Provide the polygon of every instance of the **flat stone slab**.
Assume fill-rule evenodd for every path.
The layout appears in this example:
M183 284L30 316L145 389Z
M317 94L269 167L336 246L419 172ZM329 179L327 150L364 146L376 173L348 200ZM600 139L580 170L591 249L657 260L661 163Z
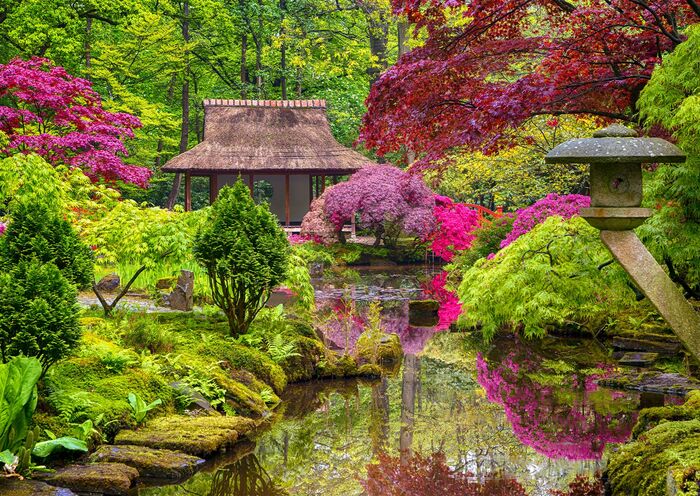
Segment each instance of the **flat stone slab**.
M4 496L76 496L70 489L57 487L35 480L21 480L14 478L6 479L0 477L0 493Z
M620 365L634 366L643 367L651 366L658 358L658 353L630 352L623 355L618 361Z
M624 389L666 394L685 395L690 391L700 389L700 381L674 373L649 372L645 372L640 374L625 374L609 378L599 380L598 384L602 386Z
M100 462L121 463L137 469L141 477L172 480L180 480L190 477L205 463L204 459L182 453L177 451L153 449L141 446L125 445L118 446L112 445L102 445L90 457L90 462Z
M657 353L670 355L674 355L678 353L682 350L682 345L677 338L669 336L669 338L664 340L624 337L619 337L615 336L612 343L615 349L630 351L639 351Z
M52 485L69 488L75 492L94 493L119 496L127 495L139 476L139 472L135 468L119 463L95 463L84 465L72 465L59 469L55 473L43 474L36 474L35 476Z
M257 427L260 423L251 419L237 416L209 416L203 417L169 416L155 419L139 430L124 430L118 433L115 439L115 445L124 445L143 446L155 449L165 449L183 452L192 455L204 457L217 453L224 452L230 447Z

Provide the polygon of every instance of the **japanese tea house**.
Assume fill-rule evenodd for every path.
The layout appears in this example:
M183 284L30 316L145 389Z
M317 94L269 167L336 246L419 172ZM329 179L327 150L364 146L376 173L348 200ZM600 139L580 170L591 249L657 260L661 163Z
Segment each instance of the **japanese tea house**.
M191 210L191 176L208 176L210 189L210 201L214 201L221 187L234 183L239 177L247 182L252 192L257 181L265 181L268 192L271 186L270 208L286 226L298 225L309 209L310 202L325 189L326 177L335 183L338 177L348 175L372 162L361 154L338 143L332 135L326 116L326 100L230 100L212 99L203 101L205 114L204 139L197 145L167 162L162 170L168 172L185 173L185 210Z

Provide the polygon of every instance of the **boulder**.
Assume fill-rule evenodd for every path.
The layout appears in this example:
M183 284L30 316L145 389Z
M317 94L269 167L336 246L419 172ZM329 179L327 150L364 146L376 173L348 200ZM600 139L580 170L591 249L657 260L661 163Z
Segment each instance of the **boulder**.
M644 337L638 338L623 336L615 336L613 339L613 348L626 351L635 351L657 353L667 355L674 355L679 353L682 349L682 345L677 338L670 336L661 340L659 337L652 338Z
M75 492L92 493L121 496L129 494L130 490L139 476L139 472L135 468L119 463L96 463L83 465L71 465L58 469L55 473L39 474L34 475L52 485L69 488Z
M32 480L21 480L14 478L4 478L0 477L0 493L4 496L76 496L71 490L50 485L43 482Z
M156 288L160 290L171 290L176 284L178 279L175 275L171 277L169 277L158 279L156 283Z
M143 446L155 449L166 449L178 451L197 456L204 457L220 452L224 452L257 427L259 423L251 419L237 416L213 416L191 417L174 415L155 419L146 426L136 430L122 430L115 438L115 445L128 445Z
M168 299L171 308L176 310L187 311L191 311L193 308L193 297L194 275L193 271L182 270L175 286Z
M114 291L120 286L120 277L116 273L112 273L107 275L100 279L96 286L99 291L109 292Z
M439 301L431 300L411 300L409 303L409 325L416 327L432 327L438 324L438 311L440 307Z
M101 462L120 463L128 466L137 469L141 477L167 480L182 480L190 477L205 463L203 459L176 451L151 449L146 447L127 445L118 446L112 445L102 445L90 457L91 462Z
M602 386L632 390L678 395L684 395L694 390L700 389L700 381L675 373L649 372L645 372L640 374L636 373L623 374L599 380L598 384Z
M177 381L170 384L170 386L178 392L183 397L189 398L190 402L189 407L195 406L195 409L203 410L211 414L218 414L218 412L213 408L208 400L202 395L183 382Z

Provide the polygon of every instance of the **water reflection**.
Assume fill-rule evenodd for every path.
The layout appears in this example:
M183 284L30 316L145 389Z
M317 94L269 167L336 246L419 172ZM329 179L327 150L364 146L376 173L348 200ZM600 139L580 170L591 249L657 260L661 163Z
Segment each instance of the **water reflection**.
M216 471L211 481L209 496L288 496L287 491L277 487L259 461L255 454L251 454Z

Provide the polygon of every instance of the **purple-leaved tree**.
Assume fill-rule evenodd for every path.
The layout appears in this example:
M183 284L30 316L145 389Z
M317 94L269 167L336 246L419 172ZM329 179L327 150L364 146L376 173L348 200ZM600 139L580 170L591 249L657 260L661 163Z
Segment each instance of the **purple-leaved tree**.
M145 187L151 174L148 168L125 164L124 159L128 154L124 141L134 136L133 129L141 127L141 121L131 114L110 112L104 109L99 95L87 80L71 76L64 68L54 65L47 59L35 57L29 60L15 59L7 64L0 65L0 129L7 137L7 143L0 145L0 156L18 153L36 153L52 164L80 168L94 180L103 179L109 181L119 180Z

